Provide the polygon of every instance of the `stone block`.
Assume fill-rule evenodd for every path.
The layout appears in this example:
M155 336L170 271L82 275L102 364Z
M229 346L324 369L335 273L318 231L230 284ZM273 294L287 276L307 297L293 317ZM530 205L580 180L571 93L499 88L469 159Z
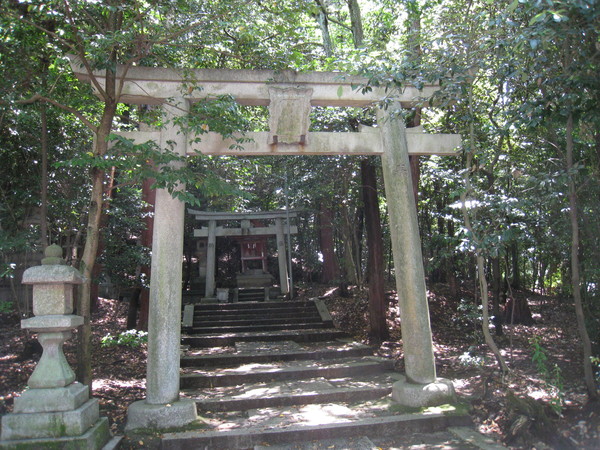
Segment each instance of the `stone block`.
M73 289L72 285L66 284L37 284L33 286L33 312L35 316L50 315L58 315L71 314L73 311Z
M413 383L408 381L404 375L400 380L393 384L392 391L392 398L400 404L411 407L420 407L435 406L455 402L456 398L454 387L451 381L441 378L437 378L435 382L426 384Z
M28 268L23 274L22 284L83 284L84 278L74 267L63 265L43 265Z
M31 389L24 391L22 395L14 399L14 413L27 413L48 412L71 411L77 409L87 401L89 397L89 390L88 386L75 382L66 387L53 388Z
M125 429L128 431L143 428L156 428L160 429L180 427L184 426L196 420L197 416L196 405L194 401L190 399L181 399L169 404L150 404L145 400L135 402L129 405L127 423Z
M110 433L107 418L100 418L92 427L83 434L79 436L72 436L56 438L39 438L35 439L3 440L0 441L0 449L5 450L38 449L51 449L76 450L93 450L106 449L105 444L110 440Z
M191 328L193 325L194 313L194 309L195 309L193 304L187 304L184 308L183 318L182 323L182 327L185 328Z
M99 420L99 407L97 399L91 399L73 411L49 412L43 413L39 412L35 413L16 413L8 414L2 417L2 440L13 440L47 438L58 438L68 436L81 436L93 425Z
M80 326L83 324L83 317L74 315L67 315L63 316L59 315L44 315L22 320L21 323L21 328L33 331L45 331L50 332L71 330Z

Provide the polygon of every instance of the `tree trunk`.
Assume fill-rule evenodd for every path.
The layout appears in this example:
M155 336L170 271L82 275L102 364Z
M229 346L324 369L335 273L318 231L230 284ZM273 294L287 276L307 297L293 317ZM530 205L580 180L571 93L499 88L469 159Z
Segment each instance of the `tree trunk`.
M134 288L132 292L129 300L128 309L127 322L126 326L127 330L136 329L137 327L137 315L139 307L139 301L142 288L138 286L138 287Z
M334 241L333 224L333 213L332 209L321 202L319 206L319 238L320 248L323 260L323 265L321 278L321 282L326 283L330 283L339 278L339 268L336 261Z
M322 0L315 0L319 10L315 17L319 26L321 30L322 35L324 52L327 57L332 57L334 52L334 48L332 40L329 31L328 22L325 5L322 2Z
M581 292L580 277L579 243L578 204L577 193L575 183L572 172L574 164L573 157L574 143L573 130L574 126L572 112L567 117L566 134L566 169L569 176L568 186L569 208L569 215L572 235L571 244L571 281L578 329L582 343L583 353L583 361L584 377L588 393L589 400L595 401L600 400L591 362L592 353L591 342L586 328L584 311Z
M340 208L341 224L341 231L343 255L342 268L342 276L343 280L353 285L358 285L357 268L357 264L355 260L355 250L356 246L355 237L355 229L350 218L350 212L346 204L342 204Z
M360 8L357 0L347 0L347 3L349 11L351 24L351 29L353 38L354 48L362 48L364 41L364 35Z
M371 343L380 343L390 338L386 320L386 301L384 287L383 244L375 167L366 159L361 161L362 192L365 214L368 254L368 261L367 265L369 285L369 318L370 328L369 335Z
M419 204L418 206L418 200L420 176L420 161L418 155L409 155L410 169L413 182L413 193L415 200L415 204L418 211Z
M156 190L150 188L155 181L151 178L143 181L142 190L142 200L148 205L145 211L144 224L145 222L145 229L141 234L141 245L152 250L153 224L154 209L156 194ZM149 289L145 285L141 292L138 304L139 312L137 330L147 330L148 325L149 307ZM144 275L148 286L151 275L151 270L150 266L141 266L141 274Z
M355 230L354 237L356 245L355 244L355 249L356 275L358 284L361 285L364 283L363 260L362 256L363 252L363 236L365 225L365 214L364 207L358 205L355 214L356 219L355 222Z
M41 132L41 179L40 192L41 196L40 215L40 241L42 248L42 252L48 244L48 160L48 133L47 110L47 105L43 102L40 106Z
M457 297L459 293L459 285L456 274L455 267L455 259L453 247L449 246L448 251L449 255L446 259L445 268L446 266L446 279L449 285L450 290L452 297ZM452 238L454 235L454 222L450 219L447 224L447 236Z
M113 166L110 173L107 178L104 190L107 194L103 196L103 204L101 210L101 214L99 228L101 231L105 228L108 222L108 213L110 205L110 199L114 198L115 194L113 188L115 184L116 168ZM98 307L99 287L100 277L104 268L102 264L97 261L94 265L92 277L92 282L90 290L90 312L98 312ZM98 247L96 251L96 259L100 258L105 249L104 233L99 233L98 240Z
M489 330L489 309L488 286L484 270L484 257L477 253L476 257L482 306L482 331L484 336L484 340L495 356L501 370L503 374L509 373L509 369L494 340Z
M512 265L512 275L513 275L511 284L512 288L517 289L521 289L521 275L519 261L519 257L518 244L515 242L513 242L510 248L511 261Z
M503 334L502 324L503 322L500 308L502 300L501 296L502 276L500 264L500 258L497 256L491 259L492 271L492 279L493 301L493 314L494 316L493 321L495 328L495 332L496 336L502 336Z
M93 281L93 273L98 251L100 235L100 226L102 214L105 172L96 168L92 168L92 187L88 215L88 221L86 229L86 238L80 268L85 280L80 287L78 303L78 314L83 317L84 322L79 331L77 366L77 378L82 384L91 385L92 378L91 361L91 325L90 321L91 311L91 288ZM104 155L108 148L108 139L112 126L112 121L115 114L117 102L106 101L101 123L96 134L94 155ZM107 72L107 87L111 77L109 69ZM114 84L114 73L112 77Z
M92 188L91 199L88 214L87 234L82 259L80 265L80 269L86 281L80 286L77 313L84 318L84 324L80 327L78 337L77 378L83 385L90 385L92 380L91 361L91 325L90 320L91 312L90 308L91 290L93 279L93 272L98 248L103 192L104 170L92 169ZM100 141L99 135L96 142Z

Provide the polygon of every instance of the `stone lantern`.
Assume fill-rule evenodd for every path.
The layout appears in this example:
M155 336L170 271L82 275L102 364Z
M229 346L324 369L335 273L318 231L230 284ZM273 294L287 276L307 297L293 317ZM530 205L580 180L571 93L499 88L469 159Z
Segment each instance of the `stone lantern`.
M83 283L83 277L75 268L66 265L62 258L62 249L57 245L51 245L46 250L42 265L29 268L23 273L23 283L33 285L33 310L35 317L22 320L21 327L38 333L38 339L43 349L42 357L28 381L28 388L14 402L14 412L2 417L1 448L19 448L29 445L33 448L60 447L95 449L102 448L110 438L107 418L99 418L99 405L97 400L89 398L89 387L75 381L75 374L69 365L63 353L63 344L71 336L72 330L83 324L83 317L73 314L74 286Z

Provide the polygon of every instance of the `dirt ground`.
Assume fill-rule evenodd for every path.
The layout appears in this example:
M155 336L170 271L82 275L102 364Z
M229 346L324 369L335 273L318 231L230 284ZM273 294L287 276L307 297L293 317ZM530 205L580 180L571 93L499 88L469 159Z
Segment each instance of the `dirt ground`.
M429 301L438 375L454 381L458 394L472 405L473 420L481 432L493 435L512 448L600 449L600 404L587 403L581 363L582 353L577 333L572 305L528 292L519 292L515 294L528 300L535 322L531 325L505 326L505 335L495 339L512 372L503 377L492 354L484 344L476 307L471 307L473 294L465 290L457 297L450 296L446 285L433 286L429 294ZM125 330L127 305L114 300L100 299L98 311L93 316L93 395L100 400L101 415L108 416L113 434L122 434L125 422L127 405L144 398L146 353L145 344L135 347L120 345L102 348L101 339L109 333L114 336ZM17 314L0 313L0 415L12 411L13 399L24 389L40 355L40 348L34 336L20 328ZM304 286L298 293L305 298L324 297L337 325L360 341L367 342L368 322L366 291L354 287L349 298L338 297L336 288L322 286ZM402 370L402 351L396 295L390 288L387 293L389 304L388 323L391 330L391 339L380 346L379 353L395 358L398 370ZM74 338L65 345L65 354L74 367Z

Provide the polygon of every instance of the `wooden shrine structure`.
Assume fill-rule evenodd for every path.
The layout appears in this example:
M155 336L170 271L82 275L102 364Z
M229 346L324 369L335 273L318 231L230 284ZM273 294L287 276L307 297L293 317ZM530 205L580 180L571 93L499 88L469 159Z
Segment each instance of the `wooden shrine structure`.
M439 391L443 384L436 374L421 248L409 161L409 155L455 155L455 148L460 145L460 135L430 135L419 129L406 129L399 110L421 104L420 99L430 97L438 87L426 84L421 91L408 85L392 97L385 89L374 87L366 93L354 88L367 83L366 79L335 73L252 70L189 69L183 70L130 66L115 69L119 102L131 104L162 105L164 126L160 129L120 133L136 143L155 142L162 148L184 155L198 152L215 155L381 155L400 310L406 378L401 388L393 393L404 392L427 403L431 392ZM164 428L184 425L196 419L196 409L193 400L180 398L180 351L184 204L165 189L157 189L153 233L149 317L146 398L129 406L127 429L150 427ZM192 103L225 94L230 95L241 105L269 106L269 132L245 133L246 142L241 146L212 132L198 136L188 135L178 119L188 114ZM385 100L385 108L378 108L377 127L362 127L359 133L309 132L309 112L313 106L363 107L380 104ZM104 72L91 73L74 58L70 66L80 80L91 82L96 91L105 89Z
M205 298L213 298L215 290L216 250L216 238L222 236L234 237L240 243L241 257L241 267L242 275L252 278L251 270L257 268L253 263L257 262L262 273L267 274L266 237L276 237L280 288L283 295L289 294L290 288L287 261L285 239L286 234L297 234L297 226L289 223L290 219L297 217L297 211L243 212L211 212L188 209L188 213L194 216L196 221L207 223L206 227L194 228L194 237L207 239L206 251L205 290ZM235 222L237 226L218 226L223 222ZM275 222L271 225L264 225L265 221ZM260 286L256 284L251 287Z

